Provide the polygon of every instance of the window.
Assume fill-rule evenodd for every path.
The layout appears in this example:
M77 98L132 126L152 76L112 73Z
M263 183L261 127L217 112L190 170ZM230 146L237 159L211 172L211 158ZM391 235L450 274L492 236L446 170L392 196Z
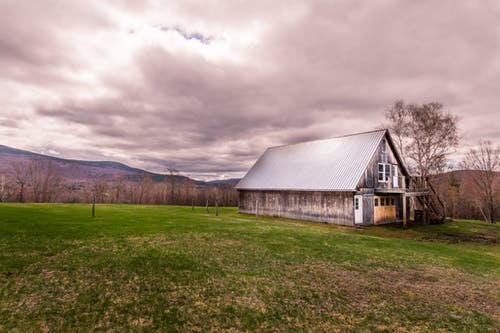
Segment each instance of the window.
M378 198L375 198L375 206L378 206Z
M385 199L383 198L381 198L380 201L381 206L384 206L385 204Z
M391 206L394 206L394 202L395 204L394 199L395 198L391 198L390 200L391 204Z
M383 163L379 163L378 166L378 178L379 182L386 182L389 180L391 173L391 164Z
M395 163L392 167L393 182L393 186L394 188L398 188L399 186L399 174L398 167Z
M355 210L358 210L359 208L359 199L357 198L355 198Z
M384 164L379 163L378 166L378 180L383 182L384 180L385 182L384 174L385 176L384 168Z
M382 141L380 147L380 159L382 162L386 162L388 161L387 144L385 139L383 140Z

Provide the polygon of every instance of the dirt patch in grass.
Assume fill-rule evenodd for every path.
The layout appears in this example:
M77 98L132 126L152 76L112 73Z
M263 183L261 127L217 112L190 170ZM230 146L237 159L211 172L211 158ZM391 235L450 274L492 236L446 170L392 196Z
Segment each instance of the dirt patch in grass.
M448 233L444 232L442 233L437 233L426 236L419 238L420 241L443 241L449 243L469 242L473 242L485 244L500 244L500 239L494 235L489 235L477 233L478 234L470 234L452 233Z

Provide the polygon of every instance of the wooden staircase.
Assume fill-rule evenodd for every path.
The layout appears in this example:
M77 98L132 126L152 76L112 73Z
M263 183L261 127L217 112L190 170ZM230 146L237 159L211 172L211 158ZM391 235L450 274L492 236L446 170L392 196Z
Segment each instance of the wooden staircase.
M423 216L423 223L437 224L443 222L445 218L445 206L437 194L428 177L411 177L409 190L407 193L408 196L416 198L422 208Z

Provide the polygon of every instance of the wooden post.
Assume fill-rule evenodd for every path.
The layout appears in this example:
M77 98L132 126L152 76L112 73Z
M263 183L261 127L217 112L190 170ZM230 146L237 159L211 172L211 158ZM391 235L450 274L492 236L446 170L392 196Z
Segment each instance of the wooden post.
M194 199L192 199L192 212L194 212Z
M215 215L218 216L218 202L216 199L215 204Z
M206 201L206 213L209 214L209 209L208 206L209 208L208 203L208 198Z
M95 196L93 197L92 210L92 218L94 218L95 214L95 203L96 199L95 201Z
M259 201L257 198L256 203L256 214L255 212L257 219L259 215Z
M403 229L406 229L407 227L407 223L406 200L406 193L403 193L402 196L402 213L403 225Z

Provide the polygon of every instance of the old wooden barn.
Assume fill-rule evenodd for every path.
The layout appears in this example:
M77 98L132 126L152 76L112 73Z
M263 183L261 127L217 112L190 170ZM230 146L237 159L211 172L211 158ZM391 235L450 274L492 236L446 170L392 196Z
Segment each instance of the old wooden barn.
M239 211L243 213L283 217L353 226L390 223L401 221L406 224L407 217L418 218L421 211L427 220L431 214L438 217L442 210L442 205L426 182L416 182L410 176L395 146L388 130L378 130L328 139L275 147L267 149L236 187L239 193ZM413 183L422 185L418 190Z

